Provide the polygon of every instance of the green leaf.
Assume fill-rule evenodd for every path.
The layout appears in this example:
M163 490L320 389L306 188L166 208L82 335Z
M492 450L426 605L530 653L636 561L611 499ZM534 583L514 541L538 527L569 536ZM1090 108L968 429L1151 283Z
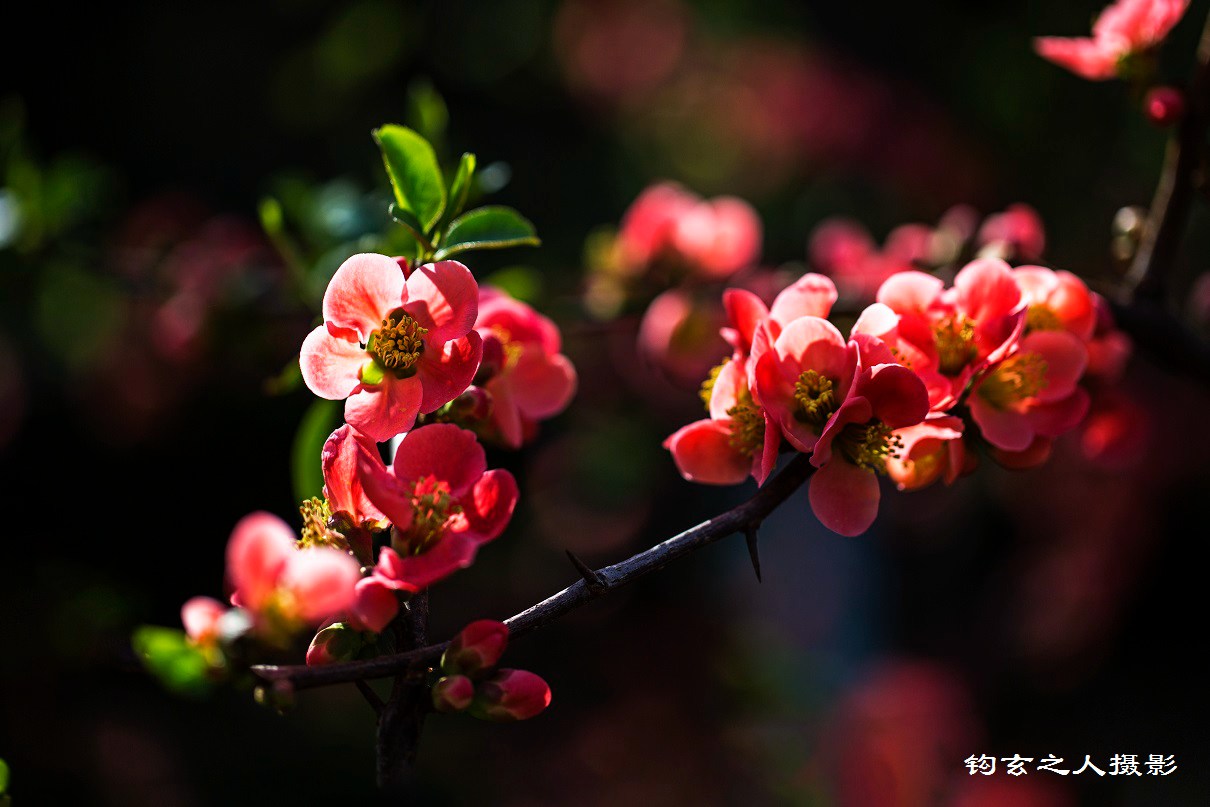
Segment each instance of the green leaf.
M210 666L202 650L189 642L184 631L156 626L142 626L136 630L132 638L132 645L145 667L169 689L177 693L195 695L203 693L210 688Z
M397 125L386 125L374 131L374 136L382 153L385 166L393 187L397 205L413 214L421 224L423 232L427 234L440 219L446 204L446 191L443 177L434 150L425 139L413 130Z
M468 212L451 222L441 247L434 256L438 261L455 253L478 249L494 249L526 245L537 246L541 243L532 224L512 208L500 206L486 206Z
M10 781L10 770L8 765L3 758L0 758L0 795L6 794Z
M443 220L448 221L461 213L466 203L476 167L476 155L468 152L463 154L450 185L449 196L449 205Z
M323 445L336 426L340 410L338 401L316 399L304 414L295 435L292 450L292 476L295 499L300 502L315 496L322 496L323 482L321 456Z
M420 245L429 250L433 249L432 244L424 233L425 228L411 212L401 208L396 203L391 203L388 208L388 212L393 220L407 229Z

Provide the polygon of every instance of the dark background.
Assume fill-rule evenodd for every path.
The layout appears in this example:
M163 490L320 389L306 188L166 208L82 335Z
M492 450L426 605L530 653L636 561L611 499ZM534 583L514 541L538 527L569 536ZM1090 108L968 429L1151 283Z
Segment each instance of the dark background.
M1118 208L1150 199L1165 138L1143 121L1122 84L1084 82L1032 55L1031 35L1084 33L1097 4L703 3L647 5L653 42L620 33L602 72L585 78L575 60L581 11L591 32L607 28L609 6L516 0L419 4L279 2L249 4L28 5L9 21L0 66L8 186L33 170L68 196L36 240L0 245L0 468L6 524L0 574L0 755L12 766L15 803L226 804L373 797L373 715L352 688L307 692L285 719L253 705L247 692L220 691L200 701L167 694L137 667L127 639L139 623L177 625L179 604L194 594L221 595L222 551L234 521L254 508L292 514L290 444L311 396L303 389L267 395L264 383L290 364L312 315L282 288L280 260L262 243L238 263L257 268L250 285L216 294L200 344L183 359L145 358L150 337L139 323L172 278L122 274L130 242L180 213L179 241L219 219L257 233L257 202L293 175L318 188L342 178L359 199L383 190L370 128L410 117L409 105L427 80L449 108L442 152L477 151L481 164L505 163L512 178L490 198L522 209L545 240L543 249L478 258L477 274L520 263L541 282L540 307L560 322L583 383L577 402L521 454L491 457L520 475L523 505L508 532L433 596L435 634L448 635L472 618L507 616L574 580L565 547L596 563L616 561L745 498L750 489L699 489L680 480L658 442L694 412L694 402L648 404L578 308L584 238L617 218L646 183L670 176L704 193L736 192L754 203L764 218L766 263L803 262L808 232L827 215L856 216L880 239L897 222L934 220L957 201L991 212L1021 200L1036 206L1047 225L1049 263L1111 285L1110 222ZM1017 475L986 465L954 488L887 496L876 528L853 540L820 529L799 493L763 529L764 583L757 585L738 539L705 551L514 646L506 658L550 681L555 703L540 719L501 728L458 717L431 719L421 753L421 803L953 804L970 785L962 759L971 754L1091 757L1103 769L1113 753L1176 754L1179 770L1168 778L1027 777L961 803L1011 805L1196 805L1210 792L1202 638L1202 567L1191 560L1204 532L1206 394L1175 369L1136 356L1124 390L1154 418L1147 455L1126 469L1096 467L1068 441L1047 468ZM774 128L746 139L729 128L782 74L773 53L808 59L834 90L803 97L809 117L841 124L840 134L786 142ZM1164 55L1167 75L1184 76L1205 7L1195 2ZM639 89L609 86L626 64L672 50L680 54L660 77ZM1208 255L1201 214L1195 216L1177 285L1182 297ZM873 795L887 778L903 783L896 798Z

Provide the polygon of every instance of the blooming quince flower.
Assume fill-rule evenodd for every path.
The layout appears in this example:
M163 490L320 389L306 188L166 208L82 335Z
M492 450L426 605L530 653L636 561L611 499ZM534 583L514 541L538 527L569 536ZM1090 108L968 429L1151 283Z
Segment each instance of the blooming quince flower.
M228 609L224 604L210 597L198 596L185 602L181 610L181 619L186 634L196 645L212 645L219 637L219 620Z
M817 469L810 482L809 499L813 510L823 525L842 535L855 536L867 530L877 515L880 492L877 474L887 474L886 461L903 448L895 432L923 421L929 410L929 398L924 384L914 372L899 364L882 362L868 366L862 361L842 403L824 425L811 455L811 462ZM866 345L855 339L859 353L876 359L890 351L875 340Z
M709 372L727 346L719 334L726 321L725 314L716 296L709 298L681 287L673 287L656 296L645 311L639 327L638 344L642 354L677 381L688 386L696 383Z
M1136 54L1151 50L1160 44L1185 13L1190 0L1119 0L1102 11L1094 24L1092 38L1039 37L1035 39L1035 48L1039 55L1089 80L1105 80L1122 75L1123 62Z
M1097 308L1093 295L1082 280L1070 272L1053 270L1039 266L1022 266L1011 270L1020 290L1026 306L1026 333L1044 330L1064 330L1073 334L1086 343L1092 338L1097 322Z
M705 484L726 485L742 483L750 474L762 485L775 466L781 439L780 429L765 410L755 402L748 385L747 358L725 361L711 381L704 385L702 394L711 417L688 424L669 437L662 445L671 452L678 470L686 480Z
M383 547L373 575L395 591L416 592L472 563L479 546L499 536L510 519L518 496L516 481L507 470L487 470L485 452L472 433L451 424L431 424L405 434L399 445L393 465L388 469L374 458L362 456L359 467L366 495L384 513L394 527L391 547Z
M384 255L360 254L347 259L335 273L325 293L323 303L324 324L312 331L304 341L299 361L306 384L316 395L333 400L346 399L345 419L358 430L379 443L412 428L418 414L432 412L455 398L470 385L481 358L481 338L472 329L477 313L477 284L467 267L453 260L417 266L406 276L397 261Z
M1027 334L1010 356L988 367L974 383L968 401L971 415L985 439L995 447L1008 452L1023 452L1032 447L1037 437L1055 437L1075 427L1088 411L1088 394L1077 385L1087 365L1087 351L1078 337L1065 331L1041 330Z
M899 226L889 233L880 250L866 229L859 223L842 218L830 218L818 225L812 233L808 245L808 254L813 266L833 278L846 298L857 300L871 300L881 283L894 273L914 269L917 262L929 259L933 250L934 230L924 224L907 224Z
M982 248L980 254L985 257L997 257L1019 261L1033 261L1041 258L1045 247L1045 230L1040 216L1031 206L1020 203L1009 206L1005 211L988 216L978 231L977 243Z
M973 469L974 455L966 451L963 439L964 423L959 417L938 414L929 417L921 423L898 430L893 434L898 443L897 453L886 457L885 464L887 474L901 491L921 490L941 478L948 486L959 476Z
M760 297L747 289L729 288L723 292L723 302L728 322L720 331L723 338L733 349L733 360L746 359L753 351L754 342L758 344L757 333L762 327L767 329L759 342L768 343L774 341L789 322L803 316L827 317L838 297L836 287L828 277L814 273L807 273L777 294L771 307L766 305Z
M565 409L576 390L577 378L575 368L567 357L561 353L561 337L556 324L527 305L493 288L480 286L478 316L474 327L484 341L486 380L481 383L491 397L491 423L505 445L518 449L536 421L552 417ZM493 355L495 367L487 368L487 355Z
M266 512L255 512L237 522L227 547L227 576L234 590L233 603L251 612L258 626L272 634L289 633L302 624L316 624L346 610L353 602L355 585L360 576L360 567L348 553L328 547L297 549L293 531L278 517Z

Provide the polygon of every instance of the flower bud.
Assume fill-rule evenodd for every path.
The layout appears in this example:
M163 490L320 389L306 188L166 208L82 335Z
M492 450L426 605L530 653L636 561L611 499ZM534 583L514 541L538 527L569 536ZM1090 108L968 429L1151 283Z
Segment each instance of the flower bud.
M306 664L314 666L353 659L361 649L363 644L360 634L345 623L337 622L325 627L316 634L311 643L306 654Z
M490 620L478 620L470 624L455 637L442 656L441 667L447 674L459 673L467 675L474 675L495 666L503 653L508 641L508 627L503 623Z
M471 386L455 399L451 407L459 423L473 424L485 421L490 417L492 410L492 394L483 388L478 386Z
M382 632L398 614L399 604L397 593L384 578L373 575L362 579L355 586L355 598L351 615L354 627L378 633Z
M1149 90L1144 100L1144 112L1149 122L1159 128L1167 128L1173 125L1184 116L1186 104L1183 93L1178 89L1168 86L1159 86Z
M450 713L464 711L471 703L474 696L474 686L470 679L462 675L452 675L440 678L434 685L432 689L432 699L434 708L439 712Z
M506 355L503 342L495 334L487 334L482 341L482 357L476 377L477 382L485 382L497 374L503 369L506 362Z
M523 720L536 716L551 703L551 690L542 678L531 672L513 669L501 669L490 679L477 687L470 713L480 719L501 722Z

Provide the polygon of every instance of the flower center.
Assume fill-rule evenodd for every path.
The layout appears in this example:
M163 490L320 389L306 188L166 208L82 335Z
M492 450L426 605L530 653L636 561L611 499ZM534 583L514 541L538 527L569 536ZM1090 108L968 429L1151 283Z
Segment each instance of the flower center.
M795 384L794 397L798 405L795 415L801 421L809 424L820 430L837 408L833 380L813 370L807 370L801 374Z
M960 316L944 318L936 323L933 328L934 339L938 354L940 372L948 377L958 375L977 355L977 348L974 342L974 328L970 320Z
M1027 352L1017 354L1004 361L988 374L981 383L978 390L979 395L998 409L1006 409L1015 404L1037 395L1047 384L1046 374L1047 364L1040 354Z
M343 534L330 526L333 514L326 499L313 497L302 502L299 509L303 522L301 533L300 548L320 546L330 546L347 551L348 545Z
M462 508L452 496L447 482L427 476L416 481L412 493L413 517L411 527L399 534L395 549L406 555L419 555L431 548L441 539L451 518L462 513Z
M1055 312L1045 304L1033 304L1028 307L1026 317L1026 332L1041 331L1056 331L1063 330L1063 324Z
M731 433L728 442L733 449L745 456L752 457L763 447L765 431L765 420L761 409L755 404L748 389L741 389L736 404L725 412L731 419Z
M894 433L891 427L876 421L865 425L851 424L845 427L837 438L836 445L840 453L858 467L886 475L886 459L897 458L903 446L902 439Z
M424 351L424 338L428 330L400 308L392 312L382 322L382 327L372 333L367 344L366 349L383 368L392 372L399 378L405 378L415 373L414 366Z
M702 383L700 389L699 394L708 412L709 411L712 399L713 391L715 385L718 377L722 370L731 360L729 357L725 357L720 363L711 369L707 377Z

